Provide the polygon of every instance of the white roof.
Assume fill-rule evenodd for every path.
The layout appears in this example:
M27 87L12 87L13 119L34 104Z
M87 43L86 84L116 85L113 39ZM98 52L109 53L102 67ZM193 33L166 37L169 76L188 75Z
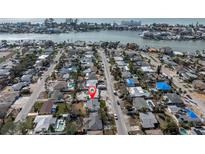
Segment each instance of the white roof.
M149 66L142 66L141 68L143 72L151 72L149 73L154 72L156 72Z
M40 55L38 59L42 60L47 58L49 56L47 55L41 55L41 57Z
M173 52L175 55L179 55L183 56L184 54L181 52L177 51L173 51Z
M96 86L96 85L98 81L96 80L87 80L86 83L86 87L92 86Z
M128 89L131 96L134 97L141 96L145 95L145 94L142 88L140 87L131 87Z
M128 71L130 70L127 65L126 67L125 65L125 70Z
M199 74L205 75L205 72L199 72Z
M114 57L114 60L117 61L123 61L123 58L121 57Z
M48 130L51 123L52 124L53 123L53 119L52 115L42 115L40 116L36 116L35 121L34 119L34 123L37 123L36 127L34 128L34 132L41 132L43 130Z

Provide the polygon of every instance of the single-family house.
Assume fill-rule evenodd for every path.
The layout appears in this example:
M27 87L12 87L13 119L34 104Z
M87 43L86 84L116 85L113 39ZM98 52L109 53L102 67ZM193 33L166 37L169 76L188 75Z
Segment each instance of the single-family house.
M96 86L98 82L98 80L86 80L86 87L88 88L90 86Z
M133 98L133 107L138 111L143 109L147 109L148 111L149 107L145 99L141 97L135 97L137 98Z
M88 118L85 118L84 121L85 130L86 132L90 132L89 134L93 134L91 132L100 131L102 131L103 128L102 121L98 113L99 112L92 112L94 113L90 113Z
M67 87L67 82L65 81L57 81L54 83L53 90L61 90L59 91L66 89Z
M46 114L51 114L53 105L54 105L54 100L49 100L45 102L44 102L40 110L39 114L43 115Z
M163 98L164 101L166 105L174 105L178 107L183 107L184 105L184 104L180 96L174 93L168 93L164 95Z
M158 122L154 114L151 112L142 113L140 112L139 114L140 120L142 127L142 128L147 129L152 129L158 127Z
M125 79L132 78L132 74L128 71L123 71L122 74L122 78Z
M36 116L36 118L34 120L35 127L34 130L34 134L42 133L46 133L49 129L49 128L52 124L54 127L56 122L56 118L55 118L51 115L38 115L40 116Z
M24 82L31 83L32 79L32 75L27 74L29 75L24 75L21 77L21 81Z
M17 100L19 96L19 92L1 92L0 95L0 117L4 115L12 104Z
M128 90L131 97L137 97L146 96L146 94L142 88L143 87L129 87Z
M92 100L90 99L89 98L85 104L85 107L90 111L95 112L93 111L98 111L99 107L100 109L100 104L98 100L98 98L97 100L96 98Z
M150 66L142 66L141 69L144 73L155 73L157 71L153 70Z
M50 98L56 102L63 102L64 101L63 98L63 93L62 92L58 90L56 90L49 92L49 94Z
M123 57L114 57L114 60L117 61L123 61Z
M24 82L20 82L18 83L17 83L13 85L12 86L13 90L15 91L19 91L28 84Z

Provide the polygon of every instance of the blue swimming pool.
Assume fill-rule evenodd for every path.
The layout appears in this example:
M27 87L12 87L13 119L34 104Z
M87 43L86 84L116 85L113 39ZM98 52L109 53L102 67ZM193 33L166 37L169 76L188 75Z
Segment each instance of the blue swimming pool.
M198 118L196 114L190 109L185 109L185 111L190 118L194 119Z
M187 133L186 129L182 128L180 128L179 131L181 135L188 135L188 131Z

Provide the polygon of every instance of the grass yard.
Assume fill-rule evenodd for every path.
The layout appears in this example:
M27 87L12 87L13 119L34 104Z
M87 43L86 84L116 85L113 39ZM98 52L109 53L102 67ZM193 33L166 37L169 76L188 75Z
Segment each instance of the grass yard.
M39 112L43 104L43 102L36 102L34 105L33 109L31 110L34 112Z
M57 105L57 109L56 114L60 115L58 114L64 114L68 113L69 107L69 105L65 103L58 103Z
M27 129L33 129L33 122L35 118L35 116L27 116L25 123Z

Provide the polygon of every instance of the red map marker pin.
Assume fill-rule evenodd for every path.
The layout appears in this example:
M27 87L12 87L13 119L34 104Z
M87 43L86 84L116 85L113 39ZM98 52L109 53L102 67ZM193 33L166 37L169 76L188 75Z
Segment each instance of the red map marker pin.
M88 94L89 94L91 99L94 99L94 97L96 93L96 87L94 86L90 86L88 90Z

